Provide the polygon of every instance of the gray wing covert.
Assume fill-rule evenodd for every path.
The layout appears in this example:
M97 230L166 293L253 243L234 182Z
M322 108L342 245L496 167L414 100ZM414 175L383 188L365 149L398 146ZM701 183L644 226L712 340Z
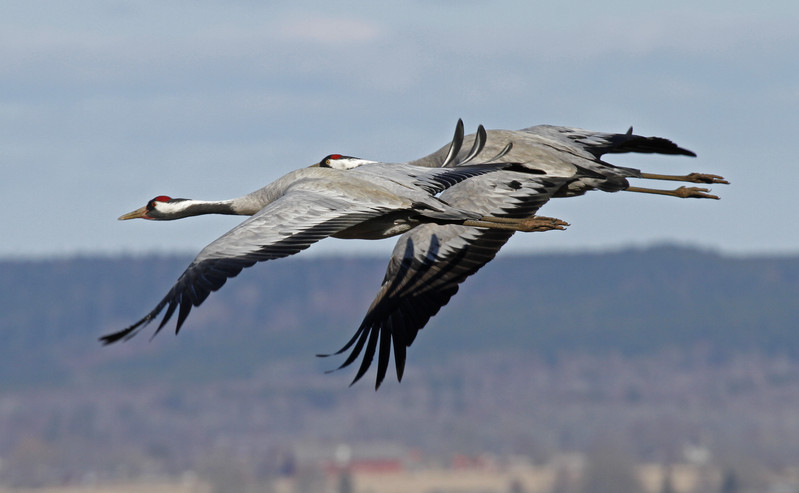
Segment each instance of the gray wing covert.
M508 162L496 162L447 168L432 168L410 164L400 163L394 163L387 166L383 163L375 165L363 165L346 172L349 173L369 176L373 181L382 180L390 181L397 185L405 187L412 185L420 188L429 194L437 194L470 178L501 171L515 164Z

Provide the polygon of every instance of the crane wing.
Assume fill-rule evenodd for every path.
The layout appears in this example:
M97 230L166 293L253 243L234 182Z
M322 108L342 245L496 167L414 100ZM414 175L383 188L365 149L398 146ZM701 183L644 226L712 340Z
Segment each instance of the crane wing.
M228 279L236 276L245 268L258 262L289 256L307 248L313 243L349 227L378 216L393 209L390 204L366 200L352 201L339 196L301 190L289 192L205 247L182 274L168 293L152 311L139 321L123 330L103 336L99 339L105 344L129 339L153 320L166 308L164 316L154 335L162 329L179 307L176 329L178 333L193 306L199 306L211 292L220 289Z
M353 382L359 381L378 354L376 388L380 386L386 374L392 349L398 380L403 376L407 348L412 344L418 332L457 292L460 284L490 261L510 238L514 232L453 225L423 224L406 233L398 239L381 286L356 333L335 355L351 350L348 356L338 369L349 366L363 353L362 361ZM454 206L501 217L530 217L548 201L551 194L561 186L560 182L519 172L500 171L492 174L469 179L447 190L441 195L441 199Z

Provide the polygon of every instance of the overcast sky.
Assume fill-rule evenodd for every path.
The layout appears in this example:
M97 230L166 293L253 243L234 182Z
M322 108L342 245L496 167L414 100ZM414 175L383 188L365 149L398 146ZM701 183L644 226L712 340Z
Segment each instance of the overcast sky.
M209 199L231 198L260 188L290 170L310 164L333 152L386 161L403 161L423 156L448 142L459 116L471 132L481 122L488 128L516 129L544 122L621 133L634 124L637 134L665 136L698 153L698 158L610 156L609 161L654 172L681 173L699 170L724 175L734 184L712 187L722 201L684 200L622 192L551 201L540 213L570 221L569 231L516 235L509 250L519 252L601 249L666 242L706 247L734 254L799 253L795 147L799 129L799 2L704 1L641 2L421 1L389 2L56 1L5 1L0 9L0 194L3 204L0 256L29 257L99 253L195 252L239 222L239 218L198 217L175 222L117 221L119 215L139 207L155 195ZM393 242L326 240L312 252L389 252Z

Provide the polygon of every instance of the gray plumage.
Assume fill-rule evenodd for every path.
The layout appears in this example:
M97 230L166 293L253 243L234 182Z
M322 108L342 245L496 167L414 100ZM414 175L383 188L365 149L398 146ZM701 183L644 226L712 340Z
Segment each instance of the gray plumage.
M498 217L530 217L552 197L567 197L580 195L592 189L614 192L630 188L627 178L645 178L640 170L615 166L600 159L604 154L633 152L696 156L691 152L664 138L638 136L629 131L623 134L593 132L576 128L540 125L518 130L485 130L481 125L475 134L463 136L463 123L459 120L452 142L433 153L408 164L429 167L455 167L483 159L518 163L529 172L503 171L473 178L455 185L441 194L441 199L452 205ZM361 379L377 355L376 389L384 379L392 351L398 380L402 379L406 358L406 348L412 344L418 332L456 293L460 284L494 258L514 232L470 228L462 226L426 224L409 231L398 239L381 286L356 333L336 354L349 353L339 370L362 358L353 383ZM524 199L518 200L516 191L535 189L535 194L524 193ZM702 175L713 177L711 182L726 183L714 175Z
M382 238L403 233L424 222L459 223L480 218L482 214L456 208L435 197L439 192L465 179L498 170L508 165L487 164L459 168L433 169L401 164L369 163L347 171L317 166L294 171L257 191L236 199L214 202L158 197L142 208L119 219L138 217L166 220L194 215L217 212L253 215L204 248L157 306L143 318L126 329L101 337L104 344L130 338L167 308L156 333L161 330L177 309L177 333L194 305L199 306L211 292L220 289L227 280L257 262L280 258L294 254L329 235L350 238Z
M667 139L656 137L648 137L632 134L632 127L625 133L610 133L596 132L570 127L547 125L539 125L517 130L486 130L485 144L480 155L486 157L499 154L510 144L511 148L494 161L523 163L526 167L544 172L551 176L574 178L555 196L572 196L582 194L591 189L613 192L629 188L628 178L642 178L642 173L638 169L613 165L600 159L606 153L650 153L695 156L692 151L682 148ZM415 165L428 167L455 166L466 161L467 154L466 147L462 147L456 158L447 163L447 154L452 146L448 145L425 157L408 162ZM463 146L472 146L481 134L477 133L463 137Z
M340 369L362 358L353 383L362 378L377 355L376 389L385 377L393 351L398 380L403 376L407 349L431 317L457 292L459 285L492 259L513 234L513 228L497 229L461 225L485 216L511 220L530 218L551 198L580 195L593 188L606 191L633 190L627 178L647 178L726 184L720 176L695 174L680 177L647 174L633 168L618 167L601 160L603 154L628 152L695 155L664 138L635 136L631 130L624 134L592 132L574 128L540 125L516 131L479 129L475 135L463 136L463 124L459 120L453 142L430 155L406 164L377 163L331 154L314 167L292 172L266 187L238 199L214 202L158 197L144 207L120 218L171 219L209 213L254 215L203 249L162 301L147 316L128 328L100 338L105 344L131 337L167 308L156 334L178 310L177 333L191 309L243 269L257 262L292 255L325 237L375 239L401 234L390 259L384 280L355 335L336 354L350 351ZM705 189L679 189L685 192L638 189L634 190L686 197L714 198ZM564 222L542 218L537 230L562 229ZM497 163L514 164L513 169L497 170Z

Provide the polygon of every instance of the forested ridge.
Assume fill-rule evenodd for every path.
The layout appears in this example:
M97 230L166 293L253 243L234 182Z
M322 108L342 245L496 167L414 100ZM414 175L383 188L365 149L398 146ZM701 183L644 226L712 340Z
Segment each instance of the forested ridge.
M0 348L0 385L15 387L107 375L133 380L158 374L163 378L195 380L247 376L264 363L283 360L306 361L312 369L335 365L338 361L317 361L313 354L335 350L354 333L383 276L386 260L372 257L327 257L293 258L256 265L229 282L191 314L181 334L173 338L172 324L149 343L154 326L126 343L103 349L96 337L134 323L156 305L191 259L184 256L133 256L127 257L84 257L32 261L0 260L0 324L3 342ZM796 355L799 342L799 256L734 258L688 248L661 247L608 253L513 255L501 256L463 284L460 291L422 331L408 354L418 364L465 353L523 349L546 359L573 352L617 352L630 356L645 355L665 349L701 346L719 358L746 351Z

